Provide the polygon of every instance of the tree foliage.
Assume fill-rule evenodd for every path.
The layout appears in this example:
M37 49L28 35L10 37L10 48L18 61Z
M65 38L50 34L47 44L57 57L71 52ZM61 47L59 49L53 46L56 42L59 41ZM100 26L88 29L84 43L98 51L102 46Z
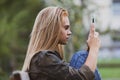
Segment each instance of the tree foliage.
M14 69L18 68L20 69L23 64L23 62L26 52L29 39L29 37L34 21L37 14L44 6L45 8L45 4L44 0L35 0L37 1L29 0L0 0L0 75L5 75L5 74L10 72ZM1 80L1 77L0 79Z

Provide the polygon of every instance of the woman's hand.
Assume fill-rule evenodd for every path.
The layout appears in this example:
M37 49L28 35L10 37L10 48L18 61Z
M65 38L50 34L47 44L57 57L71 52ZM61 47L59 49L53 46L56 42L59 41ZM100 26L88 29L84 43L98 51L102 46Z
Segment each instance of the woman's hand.
M87 42L89 50L90 49L96 49L98 51L100 47L100 42L99 33L95 31L95 29L94 24L91 24L90 31Z
M99 33L95 31L95 29L94 24L91 24L90 32L88 38L87 42L89 50L89 54L85 63L85 65L86 65L94 72L96 68L97 62L98 53L100 46L100 42Z

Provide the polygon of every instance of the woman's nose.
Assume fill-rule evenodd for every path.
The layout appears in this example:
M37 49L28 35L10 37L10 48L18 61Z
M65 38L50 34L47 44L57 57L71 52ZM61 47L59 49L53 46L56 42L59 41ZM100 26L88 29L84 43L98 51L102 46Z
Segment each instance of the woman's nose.
M71 35L72 34L71 30L68 30L68 35Z

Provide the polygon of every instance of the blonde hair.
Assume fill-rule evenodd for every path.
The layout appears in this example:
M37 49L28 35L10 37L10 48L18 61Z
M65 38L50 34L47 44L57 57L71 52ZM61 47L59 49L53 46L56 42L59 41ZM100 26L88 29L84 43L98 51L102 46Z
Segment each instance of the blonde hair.
M68 15L67 11L65 9L58 7L47 7L40 11L36 18L31 34L30 40L26 56L22 70L23 71L27 71L25 70L29 69L30 62L33 56L38 52L44 50L57 50L63 59L63 45L61 44L57 44L59 43L59 39L61 31L60 29L63 24L62 23L62 15L64 14Z

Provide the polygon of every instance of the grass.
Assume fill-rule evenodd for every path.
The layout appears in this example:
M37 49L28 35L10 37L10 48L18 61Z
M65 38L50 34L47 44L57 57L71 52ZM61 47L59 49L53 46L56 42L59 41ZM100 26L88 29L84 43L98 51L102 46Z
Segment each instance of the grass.
M98 60L98 64L104 64L102 65L106 64L104 65L108 64L112 64L107 67L100 67L99 65L99 71L101 75L102 79L103 80L120 80L120 65L119 67L120 63L120 59L116 58L118 59L113 58L115 59L104 59ZM119 64L119 65L115 67L111 67L114 65L118 64Z
M99 68L99 73L100 71L101 76L103 79L106 78L119 78L120 80L120 68Z

